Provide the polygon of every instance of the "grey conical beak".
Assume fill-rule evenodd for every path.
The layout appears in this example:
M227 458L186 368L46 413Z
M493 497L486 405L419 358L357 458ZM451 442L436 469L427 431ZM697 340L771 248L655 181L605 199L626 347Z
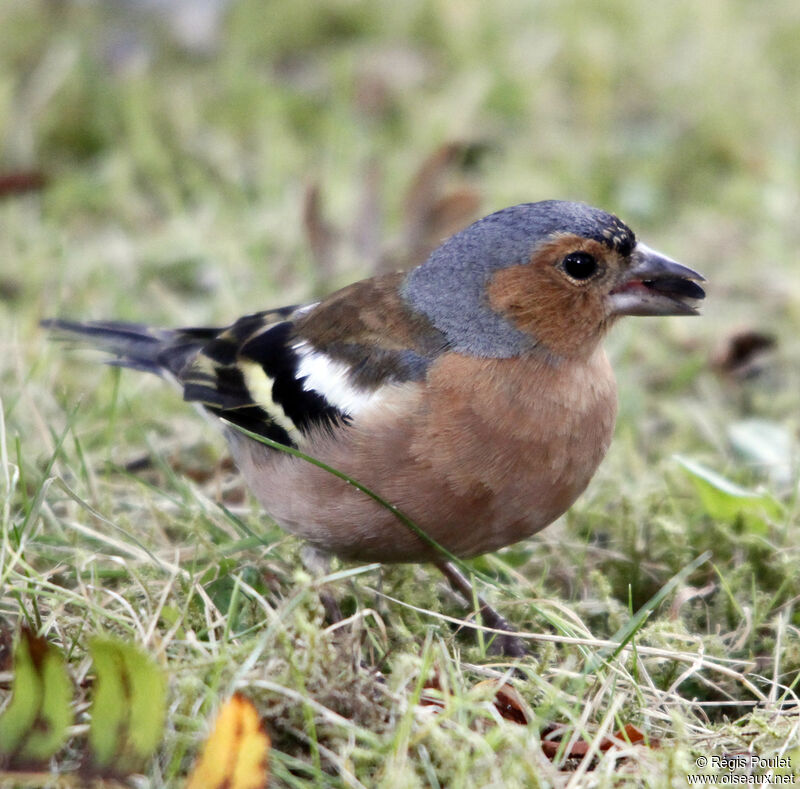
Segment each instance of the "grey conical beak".
M691 269L653 250L639 242L631 255L631 266L609 295L612 314L645 316L660 315L698 315L694 302L705 298L705 291L696 282L705 280L703 276Z

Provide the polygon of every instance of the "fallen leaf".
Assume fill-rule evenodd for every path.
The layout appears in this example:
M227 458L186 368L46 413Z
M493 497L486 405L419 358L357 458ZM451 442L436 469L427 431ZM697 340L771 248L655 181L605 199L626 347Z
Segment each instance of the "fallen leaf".
M102 774L126 775L140 768L153 753L161 740L166 708L166 685L163 673L150 656L134 646L114 639L96 638L89 645L96 675L89 733L89 742L92 753L92 768Z
M747 522L748 527L756 531L765 531L767 527L765 518L775 518L780 516L782 505L768 494L742 487L701 463L687 457L676 455L674 457L689 474L700 499L707 514L714 520L731 523L741 518Z
M373 158L368 161L364 168L358 209L355 213L351 234L353 249L358 259L370 262L373 269L377 271L377 267L381 259L381 252L383 236L383 215L380 196L383 179L383 175L379 159Z
M601 744L601 750L607 750L614 745L618 744L648 744L650 748L659 747L660 743L655 739L651 739L646 743L646 739L645 735L639 728L634 725L629 723L621 730L617 731L614 735L614 739L605 738L603 744Z
M8 196L13 196L32 191L37 191L42 189L47 181L41 172L35 171L19 171L0 174L0 198Z
M501 716L505 719L521 725L526 725L531 721L533 716L527 703L515 688L508 682L499 683L494 680L483 680L474 687L479 688L485 687L494 690L494 704Z
M405 214L408 232L413 233L418 232L424 226L432 208L442 191L446 177L451 168L457 163L464 149L464 145L457 142L450 142L441 146L425 159L418 169L408 189L405 199Z
M633 724L627 724L610 737L603 737L598 745L597 750L604 753L614 747L624 748L628 745L640 745L653 748L660 745L659 741L651 738L647 743L644 733ZM568 727L558 724L553 724L542 732L541 746L544 753L551 759L555 758L562 746L564 734L569 731ZM562 754L562 759L581 759L585 757L593 745L582 738L571 744L567 751Z
M448 175L462 163L470 150L470 146L460 142L451 142L441 146L423 162L409 186L405 200L405 229L406 265L415 265L423 261L434 247L446 237L463 228L473 219L480 205L480 197L477 191L469 187L461 187L448 193L446 189Z
M0 301L13 302L18 301L23 291L21 282L10 277L0 277Z
M444 709L445 703L442 693L441 683L439 677L438 672L434 672L423 688L421 693L419 702L420 706L426 706L433 707L437 709Z
M766 355L776 347L777 341L774 335L757 330L745 329L736 331L725 337L713 353L711 361L712 365L719 373L739 379L749 378L759 374L763 369Z
M479 209L481 200L477 191L470 187L461 187L438 199L431 208L428 220L427 234L429 243L437 245L444 239L466 227L476 215Z
M306 188L303 207L303 223L313 259L323 285L329 281L336 267L336 247L338 235L335 229L325 218L323 214L321 192L318 184L312 183Z
M254 705L242 695L236 693L220 710L213 731L203 747L202 753L187 782L186 789L260 789L267 786L270 741Z
M27 628L23 628L14 653L11 701L0 716L0 762L6 761L12 764L27 765L43 763L52 757L66 741L68 727L72 721L71 707L72 687L62 654L44 638L37 636Z

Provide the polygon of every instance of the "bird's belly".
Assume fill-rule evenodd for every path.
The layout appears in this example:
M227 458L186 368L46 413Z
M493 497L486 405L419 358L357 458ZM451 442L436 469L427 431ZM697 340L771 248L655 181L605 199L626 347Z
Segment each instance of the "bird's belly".
M604 354L582 365L547 366L540 360L477 359L450 354L432 368L425 386L399 388L378 406L333 435L317 434L310 443L308 453L354 478L406 514L434 540L458 556L477 555L516 542L540 530L565 512L587 485L609 445L616 411L615 385ZM273 451L243 438L231 442L238 465L264 507L282 526L335 555L366 561L400 562L431 560L437 551L400 522L396 515L352 486L305 461Z

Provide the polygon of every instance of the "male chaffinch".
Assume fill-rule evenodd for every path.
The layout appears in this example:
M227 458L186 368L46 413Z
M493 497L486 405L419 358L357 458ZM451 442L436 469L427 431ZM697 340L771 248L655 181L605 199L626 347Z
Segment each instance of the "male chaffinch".
M443 243L417 268L356 282L316 303L270 310L242 317L227 328L156 329L118 322L45 321L46 326L79 337L117 356L115 363L175 377L185 397L230 423L224 427L235 461L257 498L280 525L326 552L361 561L400 562L435 561L460 589L464 583L433 546L384 506L325 469L248 437L235 426L293 447L354 478L412 519L430 538L460 558L498 549L534 534L564 513L588 484L610 444L616 413L616 384L600 341L620 315L694 315L693 301L704 298L700 274L646 247L618 217L578 202L545 201L514 206L485 217Z

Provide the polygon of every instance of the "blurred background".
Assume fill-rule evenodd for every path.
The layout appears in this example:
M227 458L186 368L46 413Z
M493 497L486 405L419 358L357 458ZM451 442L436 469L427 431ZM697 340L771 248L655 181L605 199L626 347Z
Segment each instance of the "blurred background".
M580 199L618 213L648 242L708 274L711 285L706 316L734 323L787 310L797 319L796 253L799 235L800 7L789 0L651 3L533 2L464 3L446 0L411 0L407 2L216 0L5 0L0 7L0 290L4 311L35 303L39 311L185 321L232 318L238 312L307 297L384 267L414 263L435 242L478 216L517 202L553 198ZM674 330L704 334L709 319Z

